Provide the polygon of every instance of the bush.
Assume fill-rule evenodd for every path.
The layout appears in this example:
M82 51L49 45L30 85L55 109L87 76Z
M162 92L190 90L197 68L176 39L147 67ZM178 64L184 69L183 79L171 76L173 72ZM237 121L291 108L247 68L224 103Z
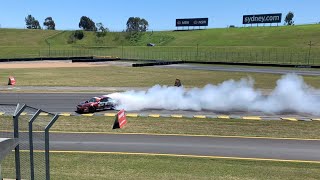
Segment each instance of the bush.
M81 30L77 30L75 31L73 36L77 39L79 40L83 39L84 35L83 31Z
M67 41L68 44L71 44L75 42L76 40L76 38L72 35L70 35Z
M96 35L99 39L99 37L103 37L106 36L107 32L103 31L105 32L96 32Z

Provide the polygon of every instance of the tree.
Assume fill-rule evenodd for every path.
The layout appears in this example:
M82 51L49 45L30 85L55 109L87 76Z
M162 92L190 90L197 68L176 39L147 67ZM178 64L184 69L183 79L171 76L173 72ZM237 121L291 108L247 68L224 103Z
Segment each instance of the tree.
M35 19L33 16L29 15L25 18L26 25L27 27L27 29L31 29L32 25L32 24Z
M290 11L289 11L285 18L285 24L289 25L287 26L294 25L293 16L294 18L294 13Z
M96 25L97 29L96 36L99 37L104 37L109 30L107 27L106 29L102 23L97 23Z
M28 30L29 29L41 29L41 27L38 20L35 19L32 15L28 15L25 19L26 25Z
M142 18L142 19L138 17L130 17L127 22L127 27L126 31L129 32L145 32L147 29L149 25L147 20L146 20Z
M41 28L40 24L38 20L36 20L33 22L32 29L41 29Z
M82 16L79 23L79 28L81 28L86 31L96 31L97 29L94 22L88 17L84 16Z
M76 30L73 35L76 39L80 40L83 39L84 35L83 31L81 30Z
M104 26L101 22L96 24L97 30L99 32L109 32L109 29L105 27Z
M47 17L44 22L43 25L47 27L48 30L55 30L55 23L53 19L51 18L53 17Z

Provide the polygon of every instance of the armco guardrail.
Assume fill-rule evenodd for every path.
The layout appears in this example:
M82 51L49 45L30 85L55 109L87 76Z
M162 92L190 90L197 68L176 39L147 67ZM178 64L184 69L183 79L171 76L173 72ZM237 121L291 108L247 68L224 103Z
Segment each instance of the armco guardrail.
M154 61L156 62L152 62L140 63L132 64L132 67L137 67L150 66L163 65L178 64L182 64L186 62L183 61Z
M73 57L72 62L102 62L113 61L117 61L121 59L119 58L91 58L93 59L85 58L86 59L80 58L74 58Z
M0 62L6 62L23 61L35 61L52 60L64 60L81 59L93 59L93 56L86 56L82 57L45 57L29 58L6 58L0 59Z

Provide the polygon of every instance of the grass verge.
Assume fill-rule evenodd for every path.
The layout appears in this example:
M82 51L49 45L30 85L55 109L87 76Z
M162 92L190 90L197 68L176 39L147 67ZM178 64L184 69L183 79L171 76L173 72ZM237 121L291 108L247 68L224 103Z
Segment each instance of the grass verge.
M228 179L235 179L239 180L246 179L291 179L306 179L315 180L320 178L320 164L306 163L279 162L263 161L240 160L185 157L153 156L141 155L102 154L69 153L51 153L50 157L51 175L51 179L56 180L65 179L63 180L76 179L80 180L97 179L174 179L219 179L223 180ZM3 170L4 177L8 177L12 176L10 169Z
M178 118L163 118L141 117L136 118L128 117L128 124L122 129L113 130L112 128L114 121L114 117L102 117L96 116L92 117L76 116L72 116L68 117L62 116L57 121L52 127L50 131L66 132L94 132L117 133L143 133L166 134L176 134L201 135L234 136L266 137L283 138L294 138L315 139L319 139L320 135L320 121L305 122L303 121L294 122L290 121L259 121L235 119L200 119ZM13 118L6 116L0 117L1 122L11 122ZM19 127L27 129L27 123L24 127ZM9 130L7 129L0 128L0 130ZM34 124L36 130L37 124Z
M80 68L76 67L68 68L46 68L24 69L4 69L0 71L1 82L6 82L8 81L7 77L11 75L15 77L17 81L16 86L85 86L89 89L95 89L89 87L150 87L156 84L165 85L173 85L176 78L180 78L184 86L189 87L202 87L207 84L217 84L230 79L238 80L242 78L251 77L255 80L255 87L266 89L274 88L277 80L281 78L281 75L277 74L272 74L239 72L230 72L208 71L176 69L156 68L141 67L141 68L124 67L108 66L99 66L95 67L90 67ZM320 87L320 76L303 76L306 83L318 88Z

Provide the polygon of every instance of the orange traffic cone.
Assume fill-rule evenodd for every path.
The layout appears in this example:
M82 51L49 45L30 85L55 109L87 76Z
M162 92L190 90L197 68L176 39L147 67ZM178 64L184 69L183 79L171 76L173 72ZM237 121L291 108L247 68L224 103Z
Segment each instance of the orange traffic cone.
M14 77L12 76L9 77L8 85L15 85L16 83L16 81Z

